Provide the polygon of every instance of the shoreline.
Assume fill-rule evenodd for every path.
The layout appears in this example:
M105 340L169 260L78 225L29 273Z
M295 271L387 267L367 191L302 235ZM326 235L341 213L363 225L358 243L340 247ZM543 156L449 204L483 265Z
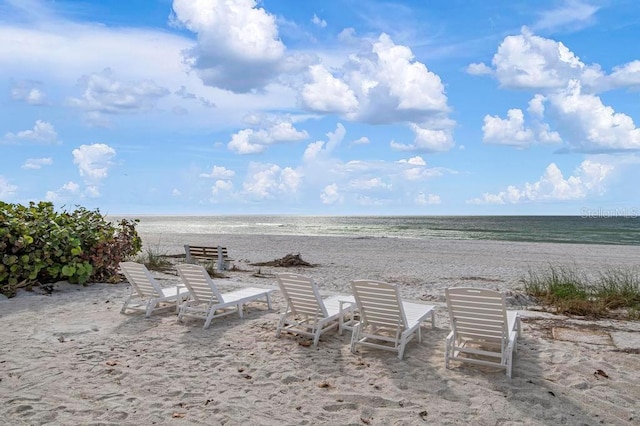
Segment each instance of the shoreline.
M573 216L328 216L272 215L249 216L243 215L228 215L224 216L166 216L140 217L138 231L142 233L168 234L176 232L211 234L244 234L295 235L315 237L326 236L366 237L371 236L428 239L465 239L485 241L497 241L624 245L640 245L640 222L630 218L608 218Z

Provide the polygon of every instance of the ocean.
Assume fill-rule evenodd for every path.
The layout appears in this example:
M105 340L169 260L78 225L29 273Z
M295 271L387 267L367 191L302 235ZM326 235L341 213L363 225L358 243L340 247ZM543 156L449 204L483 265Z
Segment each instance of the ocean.
M567 243L631 245L640 245L640 217L634 216L594 215L579 216L306 216L284 215L218 216L127 216L128 219L139 219L138 230L140 234L162 234L185 233L212 234L247 234L331 236L416 238L423 239L459 239Z

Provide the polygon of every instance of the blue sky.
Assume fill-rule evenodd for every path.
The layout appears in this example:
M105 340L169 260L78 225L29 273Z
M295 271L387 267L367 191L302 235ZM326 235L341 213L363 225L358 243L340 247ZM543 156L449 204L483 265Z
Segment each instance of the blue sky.
M17 204L49 199L58 207L80 205L109 214L269 214L368 215L599 214L640 214L640 155L640 3L635 0L471 1L399 1L187 0L75 1L0 0L0 200Z

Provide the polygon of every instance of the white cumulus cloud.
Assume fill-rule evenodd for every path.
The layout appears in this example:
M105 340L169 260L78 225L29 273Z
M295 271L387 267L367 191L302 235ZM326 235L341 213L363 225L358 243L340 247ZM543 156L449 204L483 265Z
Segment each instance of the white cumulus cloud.
M4 139L10 142L35 142L49 144L54 144L59 142L57 133L54 127L51 123L41 120L37 120L33 128L29 130L20 131L16 133L10 133L5 134Z
M235 175L235 171L226 168L222 166L218 166L214 165L210 173L201 173L199 176L201 177L217 179L223 179L227 180L233 178Z
M340 123L338 123L334 132L329 132L326 134L327 138L327 142L319 141L314 142L308 145L303 155L303 160L306 162L328 159L337 146L341 144L346 134L346 128Z
M321 202L324 204L329 205L342 203L344 200L344 196L340 192L337 184L333 183L326 186L322 191L320 195Z
M239 93L243 93L262 88L278 75L287 49L280 39L275 17L258 6L256 0L174 0L173 7L176 22L197 35L197 45L185 52L186 61L196 72L205 84Z
M423 63L416 61L410 48L395 44L387 34L383 34L369 46L369 50L350 55L349 60L341 67L331 71L323 65L313 65L309 70L309 80L303 87L301 94L302 103L307 108L317 112L342 114L346 119L378 124L410 121L423 123L432 118L447 116L449 109L443 83L439 76L428 69Z
M10 183L7 179L2 176L0 176L0 197L4 199L14 195L15 193L18 188L17 186Z
M415 135L413 143L408 144L404 144L393 141L389 142L392 149L402 151L439 152L448 151L455 145L451 131L448 129L440 129L424 128L411 122L410 127Z
M568 141L574 150L584 152L593 152L631 150L640 150L640 130L629 115L617 112L611 107L603 104L602 100L596 95L583 93L579 81L572 81L566 89L548 96L558 119L564 127L566 136L563 138Z
M506 118L488 115L484 118L484 142L510 145L522 148L534 143L564 143L567 151L593 153L640 150L640 131L630 115L618 111L603 102L598 93L616 88L634 88L640 86L640 61L634 61L613 68L613 72L607 75L598 64L585 64L567 47L561 42L535 35L525 27L520 34L505 37L493 58L494 74L502 87L533 91L534 95L527 108L532 120L528 126L520 108L510 108ZM554 128L548 123L554 123Z
M398 160L399 163L405 163L413 165L424 166L427 164L421 156L416 156L407 160L405 159Z
M487 143L492 143L516 146L520 147L529 145L534 140L534 135L532 130L524 127L524 117L523 112L519 109L510 109L507 114L507 118L503 119L497 116L486 115L484 119L484 124L482 128L483 132L483 141Z
M488 75L493 73L493 69L485 64L483 63L472 63L467 66L466 71L468 74L475 75Z
M404 178L409 181L416 181L432 177L440 176L444 173L442 170L435 168L428 168L426 163L423 158L418 155L407 160L406 159L402 159L396 162L402 166L402 171L401 173Z
M14 83L10 90L12 100L25 102L30 105L43 105L46 101L46 95L41 89L41 83L39 82L28 80L23 80Z
M28 158L25 162L21 167L24 169L41 169L43 165L44 166L53 164L53 159L49 157L45 157L47 158Z
M104 113L111 114L127 113L151 110L159 99L170 94L169 90L158 85L150 80L146 80L134 82L123 82L116 79L113 71L108 68L101 72L82 76L79 81L79 85L84 89L83 94L79 97L73 97L69 99L70 105L81 108L90 114L99 115Z
M352 142L353 145L362 145L369 144L370 142L369 138L365 136L364 136L357 139Z
M561 42L535 35L525 26L520 34L505 37L493 58L492 63L495 69L495 76L503 87L519 89L541 89L545 90L563 88L572 79L582 79L583 83L592 86L596 86L601 83L604 76L599 66L593 65L589 66L585 64L569 49Z
M282 168L274 164L267 164L251 163L245 180L243 184L243 189L246 194L255 199L271 199L283 196L291 195L296 193L301 181L301 174L297 171L289 167Z
M211 201L215 202L227 200L234 195L234 186L232 181L228 180L218 179L215 183L211 188Z
M380 177L374 177L376 178L364 179L360 178L350 181L349 184L350 187L356 190L392 190L392 185L384 182Z
M537 117L543 117L545 109L544 103L547 98L540 94L536 94L529 102L528 107L528 112L533 115Z
M419 205L436 205L441 204L441 199L438 195L432 194L428 194L420 193L415 197L414 202Z
M309 69L309 82L305 84L302 90L301 96L304 106L316 112L328 113L351 114L355 113L359 107L359 103L354 92L347 83L338 78L334 77L323 65L312 65Z
M80 185L72 181L70 181L55 191L47 191L45 197L46 200L52 202L59 201L68 197L80 195Z
M112 159L116 156L116 151L111 147L105 144L98 143L90 145L82 145L72 151L73 161L78 167L80 175L89 181L100 181L107 177L109 168L112 166Z
M535 201L557 201L582 199L592 194L599 195L605 191L604 182L613 170L613 166L601 163L586 160L581 163L572 176L565 178L555 163L549 164L538 181L531 183L526 183L520 187L509 185L506 190L498 193L485 193L482 197L466 201L471 204L512 204Z
M304 130L300 131L296 129L290 121L278 121L270 124L269 127L260 129L243 129L232 135L231 140L227 145L229 150L242 154L247 154L260 153L266 150L268 146L277 143L301 141L309 137L308 133Z
M621 66L614 67L613 71L609 77L609 81L612 87L640 87L640 60L635 60Z
M100 197L100 191L97 185L89 185L85 188L84 193L84 195L90 198L96 198Z
M323 19L319 18L316 14L314 14L312 19L311 20L312 23L317 26L321 28L325 28L327 26L327 22Z

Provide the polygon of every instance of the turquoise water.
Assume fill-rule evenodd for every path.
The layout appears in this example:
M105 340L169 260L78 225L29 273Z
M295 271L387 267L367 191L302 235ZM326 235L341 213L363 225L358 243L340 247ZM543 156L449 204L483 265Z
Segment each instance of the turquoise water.
M432 239L436 238L513 241L571 243L640 245L640 218L636 217L527 216L282 216L136 216L140 221L138 228L140 233L166 234L179 233L301 235L336 235L360 237L391 237Z

